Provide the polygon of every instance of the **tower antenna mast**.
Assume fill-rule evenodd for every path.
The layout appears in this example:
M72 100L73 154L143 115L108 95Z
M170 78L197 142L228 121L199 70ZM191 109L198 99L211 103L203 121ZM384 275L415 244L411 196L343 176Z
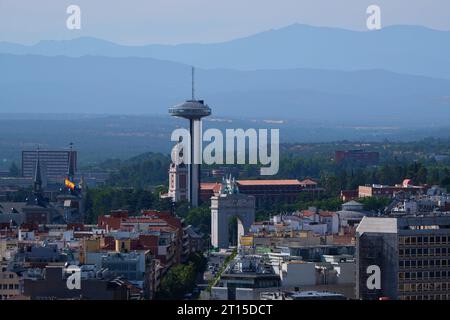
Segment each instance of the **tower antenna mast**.
M192 84L192 99L194 102L195 98L195 68L193 65L191 70Z

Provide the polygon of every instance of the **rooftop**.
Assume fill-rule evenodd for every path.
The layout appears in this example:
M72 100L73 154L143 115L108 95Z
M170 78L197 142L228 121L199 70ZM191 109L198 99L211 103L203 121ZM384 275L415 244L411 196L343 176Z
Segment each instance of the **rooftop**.
M280 180L237 180L238 185L247 186L254 186L273 185L295 185L299 186L303 184L299 180L295 179L282 179Z
M361 221L356 230L358 234L367 233L398 233L397 224L397 218L385 218L369 217L365 216Z

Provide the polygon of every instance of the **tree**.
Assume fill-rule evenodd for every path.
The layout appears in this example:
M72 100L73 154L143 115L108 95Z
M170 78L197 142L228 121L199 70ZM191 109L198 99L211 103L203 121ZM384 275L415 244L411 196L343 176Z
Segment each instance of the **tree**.
M195 284L196 274L194 263L190 262L189 264L180 264L173 267L166 274L161 281L161 289L159 293L159 298L162 299L177 300L182 299L185 294L193 290Z
M211 216L210 209L207 207L200 207L196 208L190 209L185 219L186 224L192 225L193 226L199 229L202 233L209 234L211 231Z
M18 177L20 175L20 171L18 167L15 162L13 162L10 167L9 170L9 175L12 177Z
M386 197L364 197L366 198L361 198L356 200L364 205L364 210L369 211L376 211L383 210L391 201L392 200Z

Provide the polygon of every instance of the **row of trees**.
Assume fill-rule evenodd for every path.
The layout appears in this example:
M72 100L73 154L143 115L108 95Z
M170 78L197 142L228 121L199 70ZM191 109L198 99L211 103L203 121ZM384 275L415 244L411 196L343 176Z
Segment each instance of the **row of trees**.
M299 210L305 210L312 206L322 210L331 211L336 211L341 210L343 202L339 197L324 196L320 198L314 198L306 194L299 196L297 201L293 204L275 203L267 207L258 209L256 213L256 220L260 221L262 220L266 220L272 215L277 214L290 213ZM384 209L389 204L390 200L389 198L383 198L371 197L369 198L361 198L356 200L364 205L364 210L377 212Z
M130 213L139 214L140 210L145 209L170 210L172 209L171 202L167 199L160 199L158 190L151 192L151 191L139 188L126 188L104 187L105 188L88 189L85 200L86 219L88 223L97 223L97 219L99 215L104 215L109 214L111 210L124 209L129 211Z
M170 158L168 156L158 153L146 153L123 162L117 161L113 162L109 161L108 164L113 171L110 176L107 182L109 186L124 187L131 187L147 189L153 186L164 184L166 184L168 180L168 170L170 162Z

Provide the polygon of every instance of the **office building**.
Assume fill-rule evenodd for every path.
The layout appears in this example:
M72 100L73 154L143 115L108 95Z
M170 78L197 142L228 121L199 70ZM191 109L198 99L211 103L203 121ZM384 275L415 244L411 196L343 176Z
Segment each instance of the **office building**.
M450 216L431 215L425 216L410 216L398 218L386 217L364 217L357 229L356 236L357 284L357 298L364 299L377 299L384 298L406 300L445 300L450 299L449 291L450 287ZM379 266L381 275L379 288L372 288L367 282L372 283L369 278L372 274L370 266Z
M32 151L22 151L22 176L28 178L33 177L35 174L36 163L39 156L43 178L46 182L61 182L67 175L70 165L76 172L77 164L77 151L73 150L34 150Z

